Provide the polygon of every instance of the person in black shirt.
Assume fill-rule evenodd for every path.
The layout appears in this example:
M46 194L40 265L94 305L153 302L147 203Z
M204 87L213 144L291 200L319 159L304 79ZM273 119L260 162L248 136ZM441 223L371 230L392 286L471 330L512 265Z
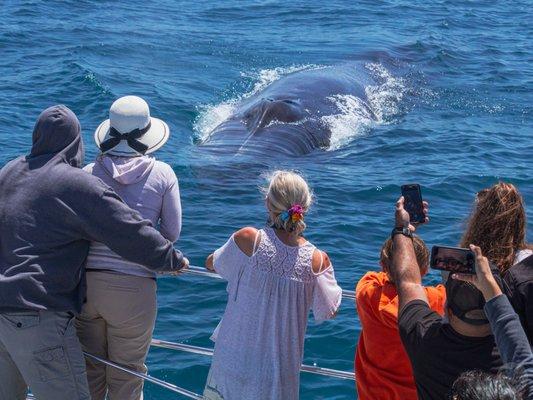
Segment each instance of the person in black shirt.
M512 267L505 273L503 278L504 282L504 292L508 297L514 309L519 316L520 320L528 338L530 345L533 345L533 254Z
M495 373L503 365L492 334L490 326L483 310L485 302L481 293L474 286L465 282L449 279L446 284L447 298L447 311L448 322L430 309L426 295L421 282L421 278L415 255L411 237L415 227L409 224L409 214L405 210L402 196L396 204L396 227L393 231L393 260L391 271L398 290L399 302L399 328L402 341L411 362L419 399L426 400L447 399L455 380L464 372L470 370L478 370ZM427 213L427 203L425 203L425 213Z
M462 374L454 384L452 390L452 400L515 400L524 399L533 400L533 353L526 335L521 325L519 317L514 311L507 297L502 292L501 286L497 283L496 278L490 269L488 260L482 253L479 247L470 244L470 249L476 254L475 275L454 273L451 278L468 282L474 285L483 295L486 302L484 309L491 326L502 360L509 365L496 375L473 371Z

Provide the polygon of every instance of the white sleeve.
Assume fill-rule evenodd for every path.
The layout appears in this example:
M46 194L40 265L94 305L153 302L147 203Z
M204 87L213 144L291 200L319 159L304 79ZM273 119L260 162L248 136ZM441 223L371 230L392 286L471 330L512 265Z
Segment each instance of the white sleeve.
M214 252L213 259L213 265L216 272L222 277L230 283L231 283L237 279L240 271L244 266L248 260L248 256L242 252L234 240L233 234L225 244Z
M316 276L316 280L313 295L312 307L314 318L317 323L320 323L327 319L330 319L334 317L340 305L342 298L342 291L335 278L332 264L331 266Z

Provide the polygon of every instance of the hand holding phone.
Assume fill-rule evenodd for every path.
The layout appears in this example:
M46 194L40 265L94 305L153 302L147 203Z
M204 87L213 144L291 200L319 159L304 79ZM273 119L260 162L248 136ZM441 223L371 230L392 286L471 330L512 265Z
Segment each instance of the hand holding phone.
M476 274L475 264L476 256L470 249L444 246L433 246L431 253L431 257L430 264L431 268L439 270L448 271L451 273L474 275Z
M460 273L456 273L452 274L452 278L468 282L472 284L482 292L485 299L487 301L502 294L502 290L496 281L490 267L488 259L483 255L480 247L473 245L469 245L476 258L475 265L476 274L475 275Z
M426 217L424 211L424 206L421 193L421 189L419 184L407 184L401 186L401 192L404 199L404 206L405 210L409 213L410 219L411 224L420 224L426 222Z

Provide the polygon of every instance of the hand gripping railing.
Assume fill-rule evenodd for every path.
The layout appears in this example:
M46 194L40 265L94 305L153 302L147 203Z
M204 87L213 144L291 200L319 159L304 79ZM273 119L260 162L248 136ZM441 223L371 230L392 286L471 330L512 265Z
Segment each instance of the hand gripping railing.
M184 270L184 272L196 275L204 276L217 279L223 279L221 276L216 273L212 272L200 267L191 265L188 269ZM346 299L355 300L355 295L353 291L351 291L343 289L342 292L342 297Z

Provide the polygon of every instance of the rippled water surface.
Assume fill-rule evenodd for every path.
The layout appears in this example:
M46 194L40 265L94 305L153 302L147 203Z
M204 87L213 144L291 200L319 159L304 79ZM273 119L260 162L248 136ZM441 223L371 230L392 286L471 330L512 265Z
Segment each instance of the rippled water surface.
M517 184L529 203L533 202L531 93L533 88L531 47L532 19L530 2L458 1L411 2L407 1L204 1L16 1L0 1L0 165L29 149L33 121L44 107L61 102L72 108L81 119L89 163L97 154L91 136L115 98L129 94L142 95L151 105L153 115L167 120L173 135L157 157L171 164L180 178L185 223L179 245L197 265L236 229L245 225L261 226L266 220L258 187L263 183L260 174L279 167L302 170L315 190L317 204L308 216L308 238L331 254L341 286L349 290L368 269L377 269L378 250L391 229L393 203L403 182L419 182L425 198L431 202L431 223L420 231L429 244L457 245L475 192L502 179ZM366 90L376 120L369 120L353 98L337 96L338 112L325 119L332 131L332 147L298 158L267 156L250 161L219 152L207 154L199 145L212 128L229 117L237 102L293 71L359 62L374 73L378 82ZM210 347L209 337L223 312L225 299L224 283L200 277L187 276L159 280L159 313L155 337ZM353 355L360 327L352 302L344 301L337 320L317 326L310 324L305 345L305 363L345 370L353 370ZM149 354L149 373L197 392L202 390L210 361L208 357L155 349ZM304 399L347 399L355 397L353 382L302 374L301 394ZM145 399L173 399L174 395L147 384ZM437 276L431 272L427 282L437 282Z

